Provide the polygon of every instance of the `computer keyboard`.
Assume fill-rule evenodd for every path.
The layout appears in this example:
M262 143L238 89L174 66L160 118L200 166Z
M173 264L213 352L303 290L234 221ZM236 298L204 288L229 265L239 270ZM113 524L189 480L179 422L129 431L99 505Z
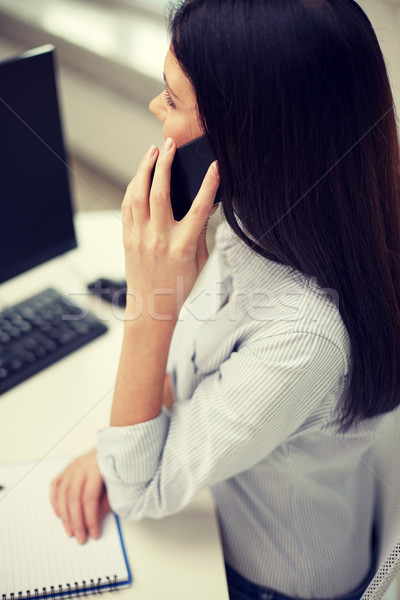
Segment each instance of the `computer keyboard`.
M54 289L50 288L20 303L10 307L0 313L0 394L1 394L64 357L107 331L107 327L84 309L69 301L64 300L62 295Z

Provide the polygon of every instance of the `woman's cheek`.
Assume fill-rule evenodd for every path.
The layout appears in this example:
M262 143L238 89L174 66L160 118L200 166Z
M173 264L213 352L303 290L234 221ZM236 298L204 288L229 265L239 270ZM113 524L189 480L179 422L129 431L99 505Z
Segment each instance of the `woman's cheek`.
M177 114L174 118L171 114L169 120L164 122L163 133L164 139L171 138L175 140L178 148L193 140L201 135L201 132L191 120L180 119Z

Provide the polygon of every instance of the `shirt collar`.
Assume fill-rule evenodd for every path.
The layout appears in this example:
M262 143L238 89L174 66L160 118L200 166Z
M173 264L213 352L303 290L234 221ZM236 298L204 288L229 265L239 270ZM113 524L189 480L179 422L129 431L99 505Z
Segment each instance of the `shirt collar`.
M315 287L315 281L311 280L299 271L287 266L259 255L240 239L224 218L216 230L216 247L221 257L221 273L225 277L228 273L233 277L234 287L243 291L255 286L260 289L268 290L271 294L281 291L291 291L306 287L313 283Z

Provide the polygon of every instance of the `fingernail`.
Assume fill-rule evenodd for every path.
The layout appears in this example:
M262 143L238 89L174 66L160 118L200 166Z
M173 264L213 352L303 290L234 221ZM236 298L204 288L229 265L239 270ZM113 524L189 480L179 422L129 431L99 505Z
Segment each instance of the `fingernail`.
M173 146L174 142L173 139L169 138L167 138L164 143L161 150L163 151L161 152L167 152L171 150Z
M85 540L85 538L82 532L80 531L75 531L74 534L78 542L78 543L83 544Z
M98 533L99 532L92 528L90 530L89 528L89 533L90 537L94 538L92 539L97 539L99 537Z
M218 161L214 161L211 166L211 174L216 177L219 178L219 172Z
M145 158L149 158L153 157L157 149L155 145L152 145L148 150L145 155Z
M63 523L65 530L67 534L67 535L71 537L72 535L72 531L70 527L63 521Z

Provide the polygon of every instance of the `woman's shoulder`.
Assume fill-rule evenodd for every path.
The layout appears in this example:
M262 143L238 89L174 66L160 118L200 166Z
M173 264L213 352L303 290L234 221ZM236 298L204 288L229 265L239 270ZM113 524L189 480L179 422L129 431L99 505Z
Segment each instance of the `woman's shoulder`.
M333 344L341 351L347 373L350 356L350 339L340 313L340 299L334 289L321 288L315 278L308 277L290 267L260 256L238 238L225 221L218 227L216 239L216 251L219 255L219 259L231 280L231 293L229 299L229 307L231 320L235 321L247 339L265 340L277 336L283 336L288 339L293 337L293 344L301 337L311 339L317 337L320 341L321 346Z

